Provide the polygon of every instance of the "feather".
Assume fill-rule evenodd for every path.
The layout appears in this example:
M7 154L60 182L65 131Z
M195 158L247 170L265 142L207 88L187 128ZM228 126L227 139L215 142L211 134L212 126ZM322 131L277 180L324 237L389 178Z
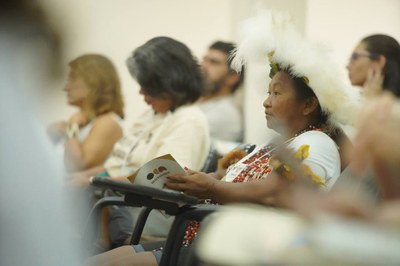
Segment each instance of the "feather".
M289 14L267 10L259 10L256 15L244 21L241 25L239 36L239 41L236 49L233 54L232 67L237 70L241 69L243 65L248 65L250 62L263 60L268 68L271 60L282 68L289 69L292 76L299 77L303 77L316 95L323 110L329 114L329 121L353 125L360 106L360 91L356 88L351 86L343 70L333 59L329 48L321 44L312 42L303 37L296 29Z

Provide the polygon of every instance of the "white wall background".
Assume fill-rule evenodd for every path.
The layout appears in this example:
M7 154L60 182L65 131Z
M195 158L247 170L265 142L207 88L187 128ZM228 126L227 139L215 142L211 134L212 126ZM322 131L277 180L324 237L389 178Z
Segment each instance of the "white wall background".
M356 45L362 38L375 33L381 33L390 35L400 42L400 1L396 0L337 0L333 1L325 0L308 0L306 19L306 33L309 37L326 43L332 47L339 61L345 66L349 56Z
M310 38L324 42L331 46L344 69L349 54L358 41L366 35L379 32L390 34L400 41L400 1L396 0L240 0L75 0L40 0L54 13L53 23L64 26L67 44L65 58L65 78L68 70L67 63L74 58L84 53L101 53L108 56L116 65L121 78L126 107L125 109L127 124L132 123L145 107L138 93L139 88L129 75L124 63L131 51L151 38L160 35L166 35L177 39L187 44L197 57L201 58L211 42L218 39L236 41L238 26L242 20L250 16L257 7L263 6L275 9L289 11L293 16L298 28ZM261 143L271 134L266 130L262 102L266 95L267 73L263 82L252 82L252 78L258 70L249 70L244 100L246 123L246 142ZM49 93L43 96L42 117L46 123L67 117L75 110L66 105L65 95L62 91L65 80L60 80L54 84Z
M175 38L187 44L197 56L201 56L210 42L218 38L229 40L231 35L230 29L230 1L226 0L215 1L211 0L194 1L176 0L167 1L159 0L71 0L67 1L59 0L43 0L55 14L54 22L62 25L66 30L67 49L65 57L65 65L74 58L84 53L100 53L106 55L115 63L121 78L126 106L126 120L130 123L143 110L144 106L142 99L138 94L139 88L130 76L125 66L125 60L134 49L153 37L163 35ZM55 85L54 92L48 95L50 107L54 112L46 113L46 120L52 120L62 118L75 110L71 108L60 108L66 101L62 89L64 85L64 80ZM65 67L65 76L69 68Z

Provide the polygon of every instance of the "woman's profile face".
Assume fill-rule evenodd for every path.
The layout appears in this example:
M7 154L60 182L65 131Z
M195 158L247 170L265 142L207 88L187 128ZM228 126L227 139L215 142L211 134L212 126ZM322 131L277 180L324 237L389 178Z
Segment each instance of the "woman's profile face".
M268 96L265 100L263 104L265 110L265 114L267 121L267 126L272 129L280 133L284 130L291 128L301 115L302 113L301 104L296 98L295 89L293 85L289 75L281 70L273 77L269 85L268 92Z
M165 113L172 109L172 101L169 97L165 96L155 97L149 95L145 93L143 89L142 90L141 88L139 93L144 96L144 101L149 105L150 105L155 113Z
M78 76L71 75L71 73L70 73L68 78L67 83L64 88L64 92L65 90L67 94L68 103L75 106L82 107L88 94L89 94L89 88L83 79Z
M361 42L361 43L357 45L352 54L347 65L348 75L352 85L359 86L363 86L367 79L369 69L374 69L376 62L370 59L371 54L367 50L365 44Z

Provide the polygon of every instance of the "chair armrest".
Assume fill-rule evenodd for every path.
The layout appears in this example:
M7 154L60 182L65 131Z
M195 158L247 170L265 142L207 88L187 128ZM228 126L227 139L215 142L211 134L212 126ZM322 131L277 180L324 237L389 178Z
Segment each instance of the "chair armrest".
M145 207L144 214L135 228L133 236L134 243L137 243L139 239L144 226L145 221L151 209L156 209L163 210L168 214L176 216L170 231L163 256L162 261L167 261L167 264L161 265L174 265L168 263L177 259L188 221L193 220L200 221L206 216L216 210L217 206L211 205L197 205L200 201L195 197L189 196L180 191L137 185L127 182L116 181L109 178L96 176L91 180L94 186L115 190L123 193L124 197L105 197L95 204L91 213L99 217L100 209L110 205Z
M85 231L86 239L89 239L88 242L92 241L94 234L98 229L95 223L93 227L90 227L93 223L100 216L100 212L102 208L113 205L139 207L145 207L138 219L132 237L132 243L137 244L140 238L146 221L150 211L154 209L163 210L166 214L175 215L185 210L188 206L198 204L198 199L194 197L186 195L183 192L171 190L132 184L128 182L116 181L103 176L96 176L92 178L92 185L103 188L121 192L125 196L119 197L105 197L99 200L94 206L91 211Z
M154 200L158 200L177 204L178 206L187 205L193 205L198 203L198 199L195 197L189 196L183 193L183 192L166 189L160 189L153 187L145 186L141 185L137 185L127 182L116 181L106 177L95 176L92 180L92 184L95 186L106 188L122 192L126 195L129 194L141 197L144 199ZM141 206L146 206L145 204Z

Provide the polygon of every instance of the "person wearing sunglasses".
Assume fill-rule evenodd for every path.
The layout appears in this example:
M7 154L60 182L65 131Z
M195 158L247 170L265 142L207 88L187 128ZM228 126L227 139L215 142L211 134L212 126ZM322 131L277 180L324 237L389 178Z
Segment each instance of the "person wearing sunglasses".
M375 34L363 38L355 48L350 58L347 68L352 85L364 87L364 94L367 96L376 94L383 90L391 91L396 97L400 97L400 46L399 42L390 36L382 34Z

